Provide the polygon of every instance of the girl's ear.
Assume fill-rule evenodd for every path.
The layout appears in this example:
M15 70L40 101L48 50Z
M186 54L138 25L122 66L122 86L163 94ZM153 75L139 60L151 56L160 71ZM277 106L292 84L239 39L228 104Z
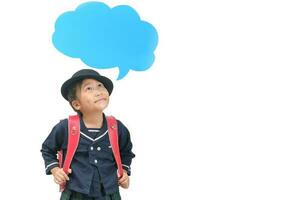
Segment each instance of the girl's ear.
M72 104L72 106L75 110L79 111L81 106L80 107L80 102L77 100L73 100L71 104Z

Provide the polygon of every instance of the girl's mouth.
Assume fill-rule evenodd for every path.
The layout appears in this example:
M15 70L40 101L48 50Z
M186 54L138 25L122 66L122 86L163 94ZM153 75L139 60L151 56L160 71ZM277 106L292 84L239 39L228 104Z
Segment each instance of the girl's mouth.
M99 99L94 102L96 103L101 101L105 101L107 99L103 98L101 99Z

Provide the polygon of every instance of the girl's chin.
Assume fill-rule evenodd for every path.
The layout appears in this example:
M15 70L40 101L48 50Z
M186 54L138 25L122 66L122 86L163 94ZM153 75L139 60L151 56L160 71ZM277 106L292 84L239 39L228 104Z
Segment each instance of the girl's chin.
M99 107L98 105L96 109L100 111L102 111L107 108L107 105L99 105Z

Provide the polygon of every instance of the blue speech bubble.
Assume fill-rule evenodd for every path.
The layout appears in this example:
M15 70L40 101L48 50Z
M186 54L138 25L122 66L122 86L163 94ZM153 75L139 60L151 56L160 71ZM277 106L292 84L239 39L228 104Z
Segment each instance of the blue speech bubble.
M141 20L137 12L131 7L126 5L122 5L111 8L105 4L100 2L88 2L80 5L73 11L66 12L59 16L55 24L55 31L52 38L53 43L56 48L65 55L74 58L79 58L88 66L95 68L103 69L117 67L119 68L119 73L118 80L122 79L130 70L143 71L151 67L155 59L154 52L158 42L158 35L156 29L149 23Z

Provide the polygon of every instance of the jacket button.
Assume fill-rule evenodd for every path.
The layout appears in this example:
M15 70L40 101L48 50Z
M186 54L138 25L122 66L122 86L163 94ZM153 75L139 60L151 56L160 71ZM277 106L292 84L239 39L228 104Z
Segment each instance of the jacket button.
M100 151L101 149L101 147L97 147L97 150Z
M97 163L98 162L95 158L94 162Z
M92 152L94 148L91 146L90 148Z

